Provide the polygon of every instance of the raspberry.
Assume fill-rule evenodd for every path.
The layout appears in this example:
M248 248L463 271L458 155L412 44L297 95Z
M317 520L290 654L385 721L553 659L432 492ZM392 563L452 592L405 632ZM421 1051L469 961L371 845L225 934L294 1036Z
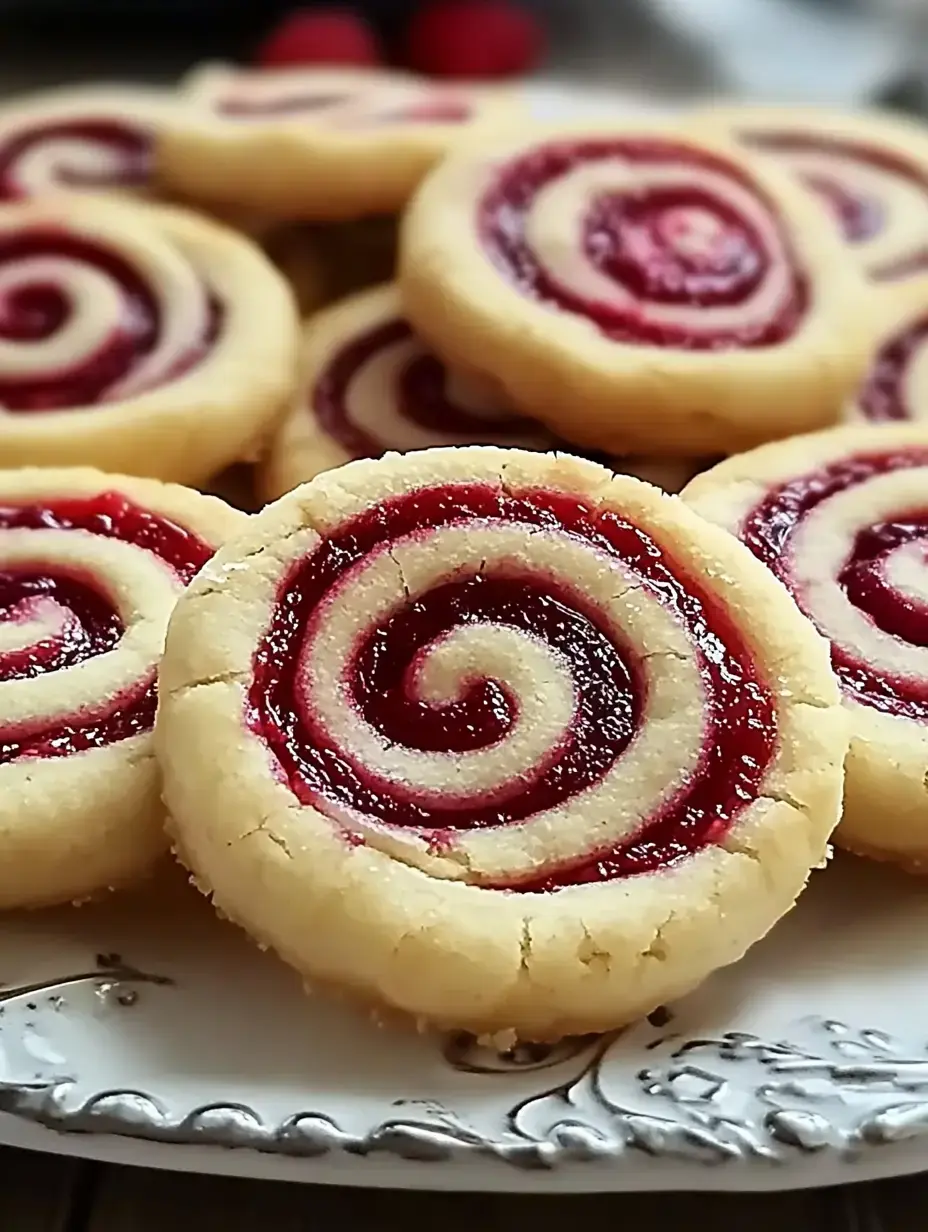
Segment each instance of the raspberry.
M323 64L362 66L376 66L382 63L382 55L373 31L362 18L348 9L334 8L330 9L298 9L291 13L273 29L260 46L255 57L260 67L276 67Z
M412 19L405 40L405 59L411 68L430 75L476 79L506 77L525 73L535 65L541 57L544 39L540 23L524 9L505 0L435 0L423 7Z

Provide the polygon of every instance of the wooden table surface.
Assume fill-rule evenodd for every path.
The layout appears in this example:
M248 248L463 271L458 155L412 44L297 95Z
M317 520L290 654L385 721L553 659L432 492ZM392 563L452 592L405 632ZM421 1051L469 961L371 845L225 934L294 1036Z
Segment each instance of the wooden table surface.
M332 1226L351 1232L416 1232L418 1228L448 1232L519 1232L545 1219L574 1220L581 1227L619 1217L623 1227L650 1227L657 1232L695 1218L714 1232L919 1232L928 1228L928 1176L823 1190L761 1195L621 1195L538 1197L362 1190L197 1176L96 1164L0 1148L0 1231L5 1232L157 1232L311 1232Z

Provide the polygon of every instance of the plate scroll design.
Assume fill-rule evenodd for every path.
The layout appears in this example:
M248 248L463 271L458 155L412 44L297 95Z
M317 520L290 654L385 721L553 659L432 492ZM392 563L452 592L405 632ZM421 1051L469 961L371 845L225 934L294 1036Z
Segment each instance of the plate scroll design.
M873 1148L928 1134L928 1047L906 1048L877 1028L858 1029L833 1019L807 1018L797 1022L794 1040L769 1040L738 1030L698 1039L678 1033L671 1015L662 1009L636 1030L650 1033L644 1047L649 1063L632 1075L622 1060L623 1033L563 1040L552 1046L521 1045L503 1052L465 1036L435 1037L445 1065L480 1082L516 1077L522 1091L528 1075L539 1075L538 1085L509 1106L489 1130L447 1104L413 1098L395 1099L392 1113L362 1132L347 1131L326 1109L302 1110L272 1124L253 1108L232 1098L198 1106L178 1114L154 1091L111 1089L75 1097L81 1080L60 1057L28 1077L8 1072L0 1079L0 1112L62 1132L112 1134L158 1142L238 1148L308 1158L339 1151L362 1157L380 1151L413 1161L442 1161L474 1153L523 1169L547 1169L575 1161L620 1160L644 1155L708 1166L751 1160L776 1165L795 1155L832 1151L851 1161ZM0 1044L37 1031L44 1014L60 1011L67 990L81 985L110 1007L132 1011L145 986L177 988L172 978L136 969L116 954L98 955L96 967L51 979L0 988Z

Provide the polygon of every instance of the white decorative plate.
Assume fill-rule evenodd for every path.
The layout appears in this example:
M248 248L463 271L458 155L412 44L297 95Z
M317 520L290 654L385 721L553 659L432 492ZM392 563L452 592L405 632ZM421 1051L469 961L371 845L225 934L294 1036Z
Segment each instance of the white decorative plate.
M928 1162L928 958L928 887L914 879L843 857L815 878L799 907L740 964L720 974L695 994L622 1035L497 1055L467 1039L417 1034L408 1024L377 1027L357 1011L325 997L305 998L292 972L254 948L174 875L139 899L5 919L0 938L0 1142L128 1163L296 1180L411 1187L532 1190L757 1189L829 1184L919 1170Z

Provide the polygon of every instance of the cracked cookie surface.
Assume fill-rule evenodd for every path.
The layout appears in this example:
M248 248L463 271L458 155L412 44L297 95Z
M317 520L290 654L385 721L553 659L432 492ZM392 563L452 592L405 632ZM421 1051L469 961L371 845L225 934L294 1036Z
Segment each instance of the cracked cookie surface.
M542 1039L618 1026L675 997L744 952L794 903L837 821L846 739L826 646L786 593L740 544L655 488L578 458L490 447L460 447L359 461L318 476L267 508L209 564L174 611L163 667L156 737L178 854L219 908L305 975L445 1026Z

